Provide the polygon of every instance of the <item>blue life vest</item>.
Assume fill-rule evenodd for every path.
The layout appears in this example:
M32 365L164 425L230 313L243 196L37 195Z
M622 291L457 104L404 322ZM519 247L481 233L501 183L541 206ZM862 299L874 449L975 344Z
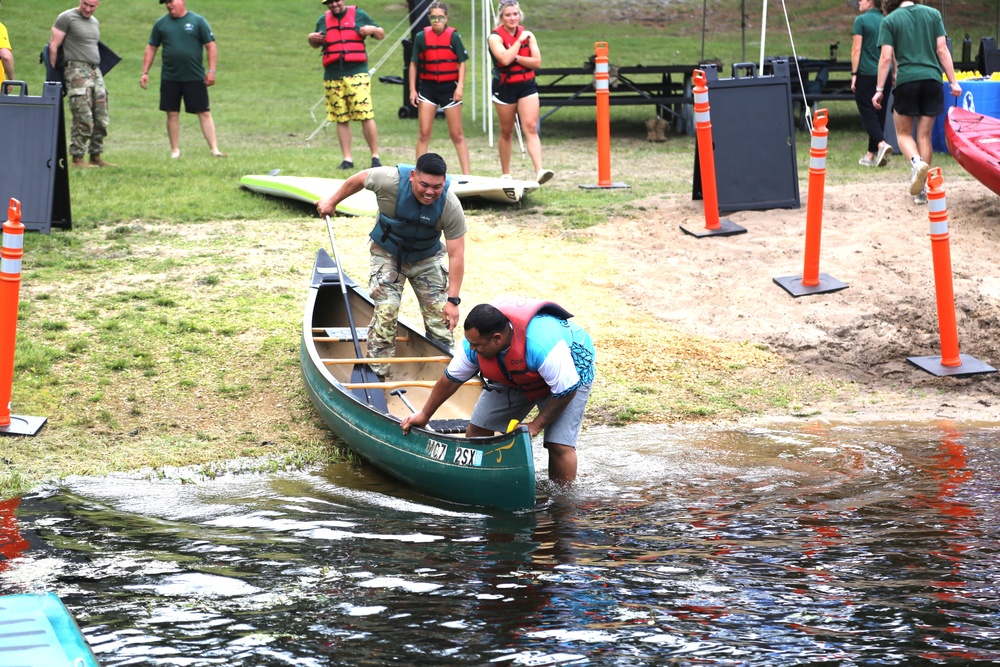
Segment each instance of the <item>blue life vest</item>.
M430 205L421 205L413 193L410 181L410 174L415 167L399 164L397 168L399 173L399 182L395 218L390 217L380 212L375 225L369 236L376 244L397 256L397 264L410 263L431 257L442 250L441 233L436 226L442 215L451 178L446 177L445 185L440 197Z

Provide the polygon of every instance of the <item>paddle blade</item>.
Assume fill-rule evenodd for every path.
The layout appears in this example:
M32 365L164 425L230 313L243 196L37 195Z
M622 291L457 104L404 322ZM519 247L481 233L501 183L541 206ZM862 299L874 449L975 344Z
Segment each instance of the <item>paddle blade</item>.
M359 399L384 413L388 413L388 408L383 389L371 389L357 388L352 390ZM351 384L364 383L371 383L380 382L376 373L369 367L363 364L355 364L352 370Z

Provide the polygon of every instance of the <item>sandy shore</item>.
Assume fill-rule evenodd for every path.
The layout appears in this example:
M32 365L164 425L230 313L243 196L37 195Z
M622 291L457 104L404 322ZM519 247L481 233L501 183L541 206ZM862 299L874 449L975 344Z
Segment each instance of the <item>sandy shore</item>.
M630 301L677 330L713 338L764 343L789 361L793 371L850 382L858 390L854 398L827 401L818 396L808 409L829 418L866 421L948 418L979 422L1000 421L1000 373L963 378L933 376L907 363L907 356L941 356L941 345L927 207L913 204L902 183L825 187L819 271L850 285L840 292L794 298L772 281L775 277L803 275L807 193L803 187L801 209L739 212L723 216L749 230L742 235L698 239L679 231L679 224L705 225L701 204L683 195L665 195L642 201L650 219L617 220L594 231L604 252L618 256ZM976 181L957 180L946 184L954 297L960 352L995 367L1000 366L1000 275L996 269L1000 224L1000 199Z

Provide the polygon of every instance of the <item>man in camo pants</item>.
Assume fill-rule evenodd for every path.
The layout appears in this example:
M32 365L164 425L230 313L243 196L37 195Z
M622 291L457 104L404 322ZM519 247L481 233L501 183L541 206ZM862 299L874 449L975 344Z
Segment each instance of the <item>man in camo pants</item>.
M116 166L103 160L104 142L109 122L107 92L99 66L100 60L98 45L100 38L99 21L93 16L101 0L80 0L79 6L61 13L52 26L49 47L50 62L54 65L58 62L58 53L61 46L64 54L64 84L72 114L71 135L69 151L73 167L111 167ZM85 162L84 155L89 152L90 162Z
M368 189L376 193L379 215L371 233L369 291L375 305L373 318L369 326L367 351L368 357L390 357L394 355L396 333L403 287L408 279L417 297L427 336L451 348L454 344L453 330L459 319L460 292L464 275L464 239L466 224L463 208L457 196L449 189L445 160L435 153L424 153L413 166L377 167L355 173L332 195L316 203L319 215L332 215L339 203L352 194ZM383 378L389 375L390 364L371 364L372 369ZM447 269L442 261L447 252Z

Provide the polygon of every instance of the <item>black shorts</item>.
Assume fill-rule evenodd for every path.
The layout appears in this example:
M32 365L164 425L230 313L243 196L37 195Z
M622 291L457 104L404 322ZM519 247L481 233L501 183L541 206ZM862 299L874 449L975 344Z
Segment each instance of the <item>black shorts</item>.
M161 80L160 91L160 110L168 112L179 112L182 98L186 112L190 114L197 114L210 111L207 85L202 80L179 82L175 81Z
M944 102L943 83L939 80L921 80L902 84L893 87L893 111L901 116L916 117L936 117L944 112Z
M455 90L457 89L457 81L451 82L440 82L424 80L418 81L418 99L423 102L434 104L443 109L448 108L457 104L461 104L461 102L455 102L453 98Z
M515 104L522 98L538 94L537 85L535 79L531 79L523 82L502 84L495 78L492 85L493 91L492 100L498 104L510 105Z

